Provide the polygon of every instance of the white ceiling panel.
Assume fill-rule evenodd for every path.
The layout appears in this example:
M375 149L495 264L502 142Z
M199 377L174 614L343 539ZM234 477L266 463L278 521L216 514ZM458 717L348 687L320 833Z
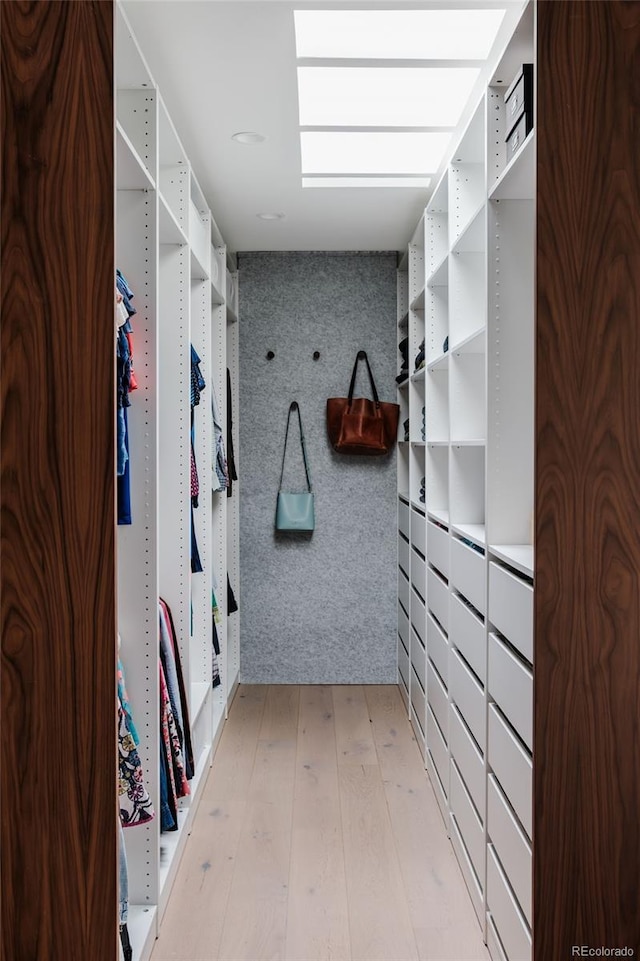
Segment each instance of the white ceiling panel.
M236 250L403 249L437 180L430 187L307 189L302 184L294 10L309 6L306 0L296 3L285 0L124 0L123 6L227 245ZM260 144L241 144L230 138L239 131L257 131L267 138ZM426 3L387 3L375 0L366 7L443 7L443 0ZM257 217L264 212L281 212L285 218L267 222ZM318 1L312 7L340 9L344 3ZM455 7L478 7L469 0L461 0ZM510 0L514 11L522 7L522 0ZM365 6L358 0L348 6ZM472 97L477 101L479 83Z

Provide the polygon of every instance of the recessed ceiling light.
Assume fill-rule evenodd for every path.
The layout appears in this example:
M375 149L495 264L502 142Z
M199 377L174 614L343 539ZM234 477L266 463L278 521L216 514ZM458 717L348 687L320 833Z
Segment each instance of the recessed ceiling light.
M367 67L312 67L298 67L299 116L300 126L316 126L441 127L455 127L467 102L479 74L479 68Z
M231 139L243 144L256 144L265 141L266 137L259 133L251 131L243 131L232 134Z
M451 133L419 132L344 132L302 131L301 136L302 174L364 175L368 174L425 175L436 171L451 139Z
M262 212L255 215L260 219L266 221L275 221L284 219L285 217L284 213L270 212Z
M488 56L505 14L505 9L456 9L450 10L354 10L294 11L297 58L421 59L426 60L461 59L484 59Z

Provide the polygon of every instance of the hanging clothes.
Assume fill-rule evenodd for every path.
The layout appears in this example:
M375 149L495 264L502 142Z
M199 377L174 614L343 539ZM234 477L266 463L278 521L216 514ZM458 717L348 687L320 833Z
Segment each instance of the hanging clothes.
M118 788L120 820L124 828L148 822L154 817L153 804L144 783L143 772L136 741L127 724L127 716L119 698L118 701L119 784Z
M221 682L219 666L220 648L217 626L221 621L221 616L214 590L212 592L212 635L213 639L212 670L212 687L218 687Z
M190 724L189 715L189 707L174 622L169 606L161 597L159 603L161 656L165 670L165 675L171 703L179 729L180 741L184 757L186 777L189 781L193 776L195 771Z
M225 449L222 421L217 404L215 386L212 382L211 387L212 415L214 430L214 456L212 488L213 492L219 492L227 489L229 483L228 468Z
M197 542L194 517L194 509L198 507L199 483L195 454L195 421L194 410L200 403L201 395L206 386L200 367L201 360L192 344L191 347L191 439L190 463L191 485L191 573L198 573L203 571Z
M233 440L232 392L230 370L227 367L227 449L228 455L227 459L228 475L227 496L232 497L232 481L237 481L238 477L236 469Z
M133 364L133 333L130 320L137 312L132 303L134 295L121 271L117 268L116 273L116 386L117 408L116 430L117 438L117 521L121 526L131 524L130 472L129 467L130 455L128 421L126 411L130 405L129 393L138 387Z

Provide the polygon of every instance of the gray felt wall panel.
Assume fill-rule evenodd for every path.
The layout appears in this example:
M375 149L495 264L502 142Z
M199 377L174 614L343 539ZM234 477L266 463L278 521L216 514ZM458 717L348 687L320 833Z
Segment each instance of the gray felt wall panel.
M326 436L325 407L328 396L346 396L357 349L367 350L381 399L395 401L396 347L396 253L310 252L240 253L240 435L239 466L241 487L241 680L246 683L396 683L396 454L383 458L346 457L333 453ZM316 502L316 531L311 535L275 535L274 516L288 405L294 398L301 406ZM296 424L288 445L284 489L304 490L304 472ZM371 396L363 364L356 385L356 396ZM272 361L265 359L269 349L276 354ZM320 350L321 358L314 362L313 351Z

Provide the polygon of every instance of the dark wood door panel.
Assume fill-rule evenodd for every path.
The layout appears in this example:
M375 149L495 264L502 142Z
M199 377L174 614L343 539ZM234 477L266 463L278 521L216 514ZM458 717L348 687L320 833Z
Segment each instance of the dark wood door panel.
M76 958L114 961L117 956L117 858L115 772L115 641L114 502L113 3L109 2L42 2L0 2L2 38L2 518L2 769L1 773L2 855L2 957L8 961L59 961Z
M572 946L640 948L640 142L640 2L538 0L537 209L537 304L535 700L534 950L536 961L564 961L572 956Z

